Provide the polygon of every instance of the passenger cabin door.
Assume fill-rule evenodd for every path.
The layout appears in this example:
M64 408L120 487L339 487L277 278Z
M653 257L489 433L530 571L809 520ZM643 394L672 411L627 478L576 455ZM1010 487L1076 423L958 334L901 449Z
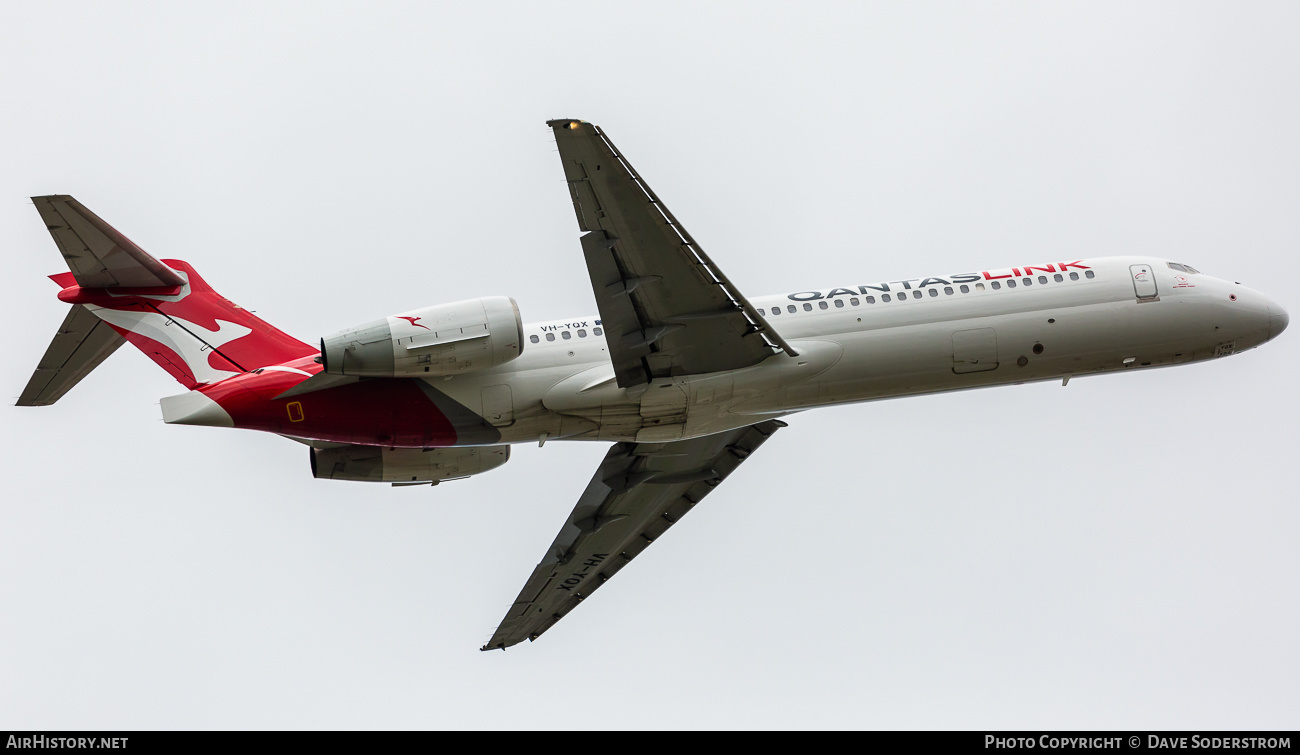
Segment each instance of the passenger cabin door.
M1131 265L1130 269L1136 296L1141 301L1149 301L1158 299L1158 291L1153 269L1151 265Z
M952 337L953 343L953 372L957 374L992 370L998 368L997 342L995 330L991 328L982 328L955 332Z

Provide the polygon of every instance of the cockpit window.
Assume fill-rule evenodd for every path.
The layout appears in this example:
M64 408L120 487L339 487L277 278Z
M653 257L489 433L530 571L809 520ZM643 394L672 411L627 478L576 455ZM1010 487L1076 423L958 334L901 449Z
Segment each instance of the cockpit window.
M1201 272L1187 265L1169 262L1166 264L1172 269L1183 272L1194 274L1199 274Z

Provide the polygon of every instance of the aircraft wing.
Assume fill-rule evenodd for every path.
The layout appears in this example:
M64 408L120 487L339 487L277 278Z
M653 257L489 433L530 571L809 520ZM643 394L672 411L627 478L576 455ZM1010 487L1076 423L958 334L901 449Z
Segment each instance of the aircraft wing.
M88 288L183 286L186 282L180 276L147 253L69 195L50 195L31 198L79 286Z
M483 650L504 649L526 639L535 640L651 544L721 482L785 422L769 420L745 428L689 440L664 443L617 443L610 449L561 530Z
M648 382L653 378L723 371L754 365L781 349L797 355L715 265L597 126L581 121L566 119L547 122L554 132L581 231L587 232L581 242L619 386L626 388Z
M17 402L16 406L44 406L53 404L125 342L124 338L82 305L73 305Z

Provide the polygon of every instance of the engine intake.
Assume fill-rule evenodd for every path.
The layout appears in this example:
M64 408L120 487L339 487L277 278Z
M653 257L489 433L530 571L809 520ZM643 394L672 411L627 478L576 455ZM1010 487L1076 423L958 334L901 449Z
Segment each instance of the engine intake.
M477 447L456 447L425 449L395 449L357 445L326 449L311 448L311 465L313 476L322 479L401 483L437 483L444 480L464 478L494 469L504 464L510 457L509 445Z
M345 330L323 339L321 345L324 373L366 377L398 377L443 376L493 367L517 358L521 353L524 341L521 317L516 302L508 297L486 297L424 308Z

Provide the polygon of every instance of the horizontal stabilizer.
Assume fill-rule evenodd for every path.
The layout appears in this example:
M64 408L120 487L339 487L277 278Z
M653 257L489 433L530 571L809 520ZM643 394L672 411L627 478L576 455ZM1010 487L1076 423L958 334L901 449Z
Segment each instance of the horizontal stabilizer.
M31 198L79 286L83 288L135 288L184 286L185 282L178 274L147 253L69 195L52 195Z
M62 324L17 402L17 406L43 406L53 404L125 342L124 338L82 305L74 305Z

